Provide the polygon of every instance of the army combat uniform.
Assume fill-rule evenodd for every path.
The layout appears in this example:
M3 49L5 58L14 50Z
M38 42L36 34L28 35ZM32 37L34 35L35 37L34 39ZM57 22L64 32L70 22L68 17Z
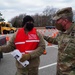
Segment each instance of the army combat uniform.
M38 69L40 62L40 57L43 53L45 49L45 43L43 38L38 31L37 34L40 40L39 44L35 51L30 53L30 57L31 56L29 60L27 61L29 61L29 65L27 67L23 67L16 59L16 63L17 69L16 75L36 75L37 74L38 75L37 71L38 73ZM14 42L17 32L13 35L13 36L9 42L6 46L1 46L0 49L2 52L7 53L13 51L14 51L15 48L16 50ZM8 62L9 62L9 61L8 60Z
M71 29L69 29L63 33L64 32L59 32L59 33L56 38L52 38L47 36L44 36L44 39L49 42L54 44L58 44L58 54L57 67L57 74L55 75L75 75L75 24L74 24L69 28Z

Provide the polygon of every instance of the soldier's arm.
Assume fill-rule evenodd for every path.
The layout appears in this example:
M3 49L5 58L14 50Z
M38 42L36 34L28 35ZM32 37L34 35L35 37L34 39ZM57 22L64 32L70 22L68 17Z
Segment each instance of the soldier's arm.
M15 32L9 41L8 44L4 45L5 46L0 46L0 51L6 53L13 51L15 48L14 40L15 38L16 33Z
M43 36L43 37L46 41L50 43L55 44L57 45L58 43L56 39L57 38L53 38L48 36Z
M37 33L39 37L40 41L38 46L34 52L30 53L31 59L37 57L38 57L43 54L43 53L45 49L45 42L42 35L38 32Z

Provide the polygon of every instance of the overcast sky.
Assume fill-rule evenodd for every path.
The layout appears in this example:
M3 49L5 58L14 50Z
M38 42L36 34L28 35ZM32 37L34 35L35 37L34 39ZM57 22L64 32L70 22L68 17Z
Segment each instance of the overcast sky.
M75 8L75 0L0 0L0 11L3 15L3 16L7 21L14 17L19 15L20 14L24 14L25 13L29 15L35 14L36 13L41 14L44 9L48 6L55 8L60 8L58 9L65 7L70 7L71 6L74 10Z

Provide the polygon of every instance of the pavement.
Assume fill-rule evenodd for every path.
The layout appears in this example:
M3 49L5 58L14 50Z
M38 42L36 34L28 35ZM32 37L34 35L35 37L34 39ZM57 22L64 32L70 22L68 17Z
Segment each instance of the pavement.
M46 41L46 48L47 54L45 55L40 56L40 62L39 71L39 75L56 75L56 72L57 68L56 70L57 62L57 58L58 50L58 46L56 45L48 46ZM16 70L15 59L11 54L12 53L3 53L3 59L1 59L0 64L0 75L15 75ZM54 33L56 31L52 30L45 30L47 31L43 30L39 30L40 33L45 34L51 36L53 32ZM12 34L10 34L9 37L12 37ZM3 35L1 36L5 36L7 35Z
M56 71L57 59L57 52L58 54L57 46L51 46L53 47L47 46L49 47L46 47L47 54L46 55L42 55L40 58L40 62L39 71L39 75L56 75ZM3 54L3 59L1 59L0 66L0 75L15 75L16 69L15 62L15 58L13 58L13 56L9 53L4 54L6 53Z

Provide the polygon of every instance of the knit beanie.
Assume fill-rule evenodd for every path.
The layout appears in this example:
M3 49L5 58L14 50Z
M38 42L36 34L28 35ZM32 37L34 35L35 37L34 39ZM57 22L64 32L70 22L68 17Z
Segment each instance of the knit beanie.
M30 16L28 15L23 18L22 27L28 22L31 21L34 23L34 19Z

